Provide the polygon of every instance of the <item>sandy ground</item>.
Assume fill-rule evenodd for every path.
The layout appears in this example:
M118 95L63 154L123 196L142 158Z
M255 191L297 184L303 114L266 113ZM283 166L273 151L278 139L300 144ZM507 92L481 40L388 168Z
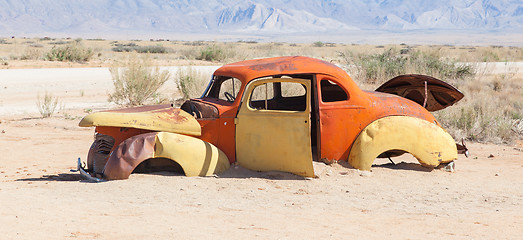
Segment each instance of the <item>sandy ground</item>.
M357 171L343 164L326 165L315 162L316 179L302 179L293 175L279 172L259 173L235 167L216 177L187 177L168 174L133 174L129 180L98 183L84 182L77 173L70 172L79 156L84 158L92 140L92 129L77 128L77 121L60 118L43 119L25 118L2 119L0 141L1 162L0 169L0 232L3 239L247 239L492 239L520 239L523 229L523 153L521 148L495 145L468 144L472 155L469 159L461 157L457 162L457 172L450 173L439 170L427 170L419 166L411 156L395 160L396 166L380 160L373 169L371 176L361 176Z
M469 158L460 156L454 173L424 169L410 155L395 159L396 166L385 160L377 160L370 176L361 174L344 163L329 165L314 163L317 178L305 179L290 174L277 172L260 173L233 166L227 171L215 177L186 177L169 173L147 174L133 174L128 180L97 183L86 182L76 173L69 171L76 167L76 158L84 158L93 139L93 129L77 127L77 123L88 107L96 110L111 107L106 101L111 82L107 71L100 68L72 69L61 73L54 69L41 72L29 69L14 73L0 72L0 239L439 239L521 239L523 226L523 142L513 147L482 144L468 144L471 154ZM58 96L65 106L53 118L41 119L36 109L36 95L46 90Z

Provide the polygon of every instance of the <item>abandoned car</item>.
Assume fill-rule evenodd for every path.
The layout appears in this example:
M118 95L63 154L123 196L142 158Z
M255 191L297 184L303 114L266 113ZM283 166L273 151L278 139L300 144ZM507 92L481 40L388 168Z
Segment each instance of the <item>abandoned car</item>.
M313 58L295 56L250 60L224 65L215 71L206 90L200 98L188 100L179 109L169 105L155 105L98 112L87 115L78 124L82 127L95 127L95 139L89 151L86 164L78 160L78 170L86 177L97 180L127 179L132 172L163 171L182 171L187 176L208 176L225 171L234 163L255 171L283 171L306 177L314 177L313 160L326 162L347 161L353 168L370 171L373 161L378 157L391 157L410 152L423 166L436 167L451 163L457 159L457 153L467 151L456 143L429 111L436 111L449 106L463 98L463 94L448 84L429 76L419 75L402 75L390 80L375 91L362 91L345 71L333 64Z

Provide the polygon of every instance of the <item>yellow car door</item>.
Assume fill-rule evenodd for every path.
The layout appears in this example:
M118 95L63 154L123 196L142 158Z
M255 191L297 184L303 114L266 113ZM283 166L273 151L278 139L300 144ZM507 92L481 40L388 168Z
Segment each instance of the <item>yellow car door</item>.
M305 177L314 177L314 172L312 162L311 137L310 130L310 93L311 85L309 80L290 78L271 78L252 81L247 87L243 96L242 104L236 119L236 152L237 160L240 165L252 170L261 171L280 171L293 173Z

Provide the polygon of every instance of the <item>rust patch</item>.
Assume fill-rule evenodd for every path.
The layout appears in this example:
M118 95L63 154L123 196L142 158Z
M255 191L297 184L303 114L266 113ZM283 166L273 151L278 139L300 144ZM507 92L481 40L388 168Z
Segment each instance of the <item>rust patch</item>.
M260 64L254 65L249 67L249 69L256 71L262 71L267 70L283 72L289 71L293 71L298 70L297 68L291 60L284 60L282 61L275 62L271 62L264 64Z
M107 180L127 179L129 176L139 163L146 159L153 158L157 132L152 132L150 133L142 134L130 138L122 142L110 155L104 170L104 178Z
M153 113L158 113L157 117L162 120L174 123L180 123L187 122L188 120L188 118L180 115L180 109L163 109L161 110L156 111Z

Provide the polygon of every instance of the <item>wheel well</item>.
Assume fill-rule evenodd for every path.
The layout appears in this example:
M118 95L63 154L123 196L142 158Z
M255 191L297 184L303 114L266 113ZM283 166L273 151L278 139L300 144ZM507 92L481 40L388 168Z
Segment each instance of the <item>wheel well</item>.
M185 173L183 169L180 164L179 164L173 160L166 158L151 158L142 162L134 169L133 173L146 173L161 172L165 171L166 172L170 172L179 173L185 175Z
M349 164L357 169L369 171L372 165L377 156L396 155L404 152L408 152L418 160L421 165L435 167L442 163L446 163L457 159L457 151L455 142L447 132L435 124L422 119L406 116L389 116L375 121L368 125L360 134L354 142L349 154Z
M397 157L402 155L406 153L410 153L403 150L395 149L391 150L389 150L384 152L380 154L377 158L386 158Z

